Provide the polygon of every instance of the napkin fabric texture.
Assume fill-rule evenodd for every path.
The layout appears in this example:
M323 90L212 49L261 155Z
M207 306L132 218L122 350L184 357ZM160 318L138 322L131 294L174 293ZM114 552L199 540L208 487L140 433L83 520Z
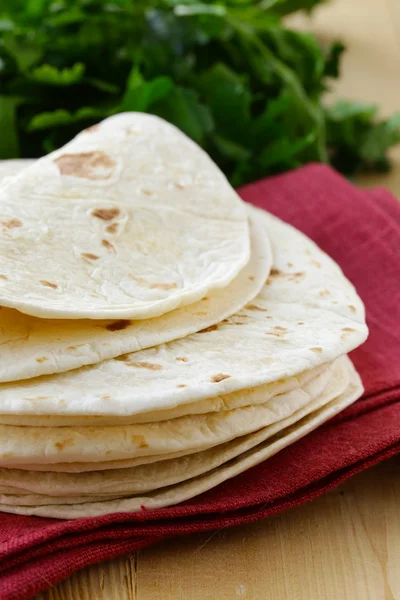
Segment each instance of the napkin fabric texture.
M271 212L304 232L339 263L347 276L355 285L366 306L370 336L364 345L352 353L351 357L364 382L365 394L361 399L322 427L263 463L200 496L174 507L132 514L119 514L69 521L12 515L0 512L0 600L23 600L52 585L84 566L140 549L169 537L246 523L272 515L310 500L329 490L352 475L400 451L400 204L386 191L380 188L371 191L359 190L327 166L309 165L298 170L249 185L238 191L244 199Z

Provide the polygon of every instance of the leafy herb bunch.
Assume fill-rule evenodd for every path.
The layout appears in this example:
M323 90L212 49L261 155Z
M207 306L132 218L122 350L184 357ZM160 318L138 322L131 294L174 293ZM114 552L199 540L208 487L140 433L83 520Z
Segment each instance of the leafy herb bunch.
M284 171L310 161L330 162L347 175L361 169L388 169L387 149L400 140L400 114L380 123L375 121L375 107L345 101L327 109L321 99L330 79L338 76L338 63L343 47L339 42L324 49L313 36L286 28L281 18L296 10L311 10L320 0L3 0L0 6L0 158L35 157L59 147L83 128L117 112L142 111L156 114L175 124L209 152L235 186L270 174Z

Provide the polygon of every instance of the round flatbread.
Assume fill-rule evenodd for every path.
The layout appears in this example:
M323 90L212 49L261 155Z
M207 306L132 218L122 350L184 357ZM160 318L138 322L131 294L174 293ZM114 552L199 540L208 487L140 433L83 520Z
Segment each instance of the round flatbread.
M179 307L199 301L212 290L225 288L248 262L250 254L248 219L244 204L210 157L177 128L156 116L140 113L126 113L110 117L98 125L82 132L64 147L42 158L5 183L0 190L0 304L40 318L143 319L158 316Z
M0 313L0 382L13 381L66 371L114 357L126 353L136 351L188 335L211 326L232 315L253 299L261 289L270 271L272 260L270 245L262 225L254 218L250 223L251 253L249 262L226 288L212 291L202 300L169 312L159 317L141 320L97 320L83 319L77 320L43 319L24 314L14 309L3 307ZM9 168L0 161L0 180L5 173L16 174L27 161L5 161L12 163Z

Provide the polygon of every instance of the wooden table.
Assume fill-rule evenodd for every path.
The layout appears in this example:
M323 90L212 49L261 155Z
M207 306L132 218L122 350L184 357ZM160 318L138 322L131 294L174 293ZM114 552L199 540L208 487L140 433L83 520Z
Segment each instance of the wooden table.
M308 504L273 518L250 525L205 534L189 536L152 547L136 554L84 569L47 592L37 596L36 600L318 600L400 600L400 456L360 474L332 492ZM295 17L296 25L313 29L323 39L342 38L348 49L344 60L342 77L335 89L335 96L379 103L382 116L400 109L400 0L331 0L328 6L321 8L311 21ZM400 196L400 148L393 153L395 168L390 175L365 177L359 182L363 185L385 185Z

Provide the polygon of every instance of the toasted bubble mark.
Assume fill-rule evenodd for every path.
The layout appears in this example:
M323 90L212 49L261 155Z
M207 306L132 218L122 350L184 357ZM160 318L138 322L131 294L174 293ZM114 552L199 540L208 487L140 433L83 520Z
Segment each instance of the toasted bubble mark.
M8 280L8 277L6 275L2 274L0 274L0 279L4 280Z
M111 396L109 395L105 395L101 396L101 399L104 400L110 400L111 398Z
M349 305L348 307L351 312L356 313L356 309L353 305Z
M40 282L43 286L48 287L54 289L58 289L58 285L54 283L46 281L47 280L40 280Z
M108 180L112 175L116 166L116 162L103 151L93 151L93 152L70 154L64 154L53 161L57 166L61 175L70 176L92 180Z
M217 383L222 381L226 379L231 377L230 375L221 373L219 373L211 377L211 381Z
M329 290L325 289L324 289L319 292L319 296L324 297L330 295L330 294Z
M187 357L176 357L176 360L179 361L184 362L188 362L189 360L189 358Z
M115 218L120 215L120 209L114 207L112 208L100 208L93 210L91 214L95 217L101 219L105 221L109 221L114 219ZM107 228L107 231L109 231L109 228Z
M57 442L55 443L55 447L60 451L64 449L64 448L74 444L74 438L68 438L63 441Z
M322 347L313 347L309 348L309 350L315 353L320 353L324 350L323 349Z
M107 325L106 324L106 329L110 331L118 331L122 330L126 328L131 324L131 320L119 320L114 322Z
M109 234L114 234L116 233L118 229L118 224L116 223L115 223L108 225L106 228L106 232L111 233Z
M274 326L273 329L279 331L285 332L289 330L288 329L284 327L278 326Z
M282 272L280 270L273 267L272 269L271 267L270 276L273 277L274 277L282 275Z
M245 308L249 310L253 310L257 311L268 312L268 309L266 309L257 305L253 304L250 304L245 307Z
M180 388L184 388L188 386L185 384L179 384L175 387Z
M265 332L266 335L268 335L276 337L279 337L283 334L272 332Z
M36 362L41 363L42 363L48 360L48 357L44 356L36 358Z
M81 257L85 259L92 260L98 260L100 257L94 254L90 253L81 253Z
M173 282L174 283L156 283L150 282L147 280L143 278L131 275L131 278L139 284L147 287L150 289L154 289L167 290L176 289L177 287L177 283Z
M321 268L321 263L318 261L313 259L309 261L310 264L317 267L317 268Z
M345 332L356 332L357 330L353 328L347 327L342 328L342 331Z
M204 302L209 300L209 298L208 297L204 297L204 299L203 297L201 301Z
M108 240L104 239L103 239L101 243L108 251L115 253L115 248Z
M304 325L304 322L297 322L297 325Z
M255 277L254 276L250 276L247 278L251 281L254 281Z
M155 363L151 363L143 361L128 361L124 363L128 366L132 366L137 368L141 368L156 371L163 370L164 367L162 365Z
M68 350L72 351L78 349L80 347L82 347L86 344L78 344L76 345L72 345L67 347L66 350Z
M142 193L148 196L152 196L154 193L151 191L147 189L142 189L142 191L141 189Z
M2 222L2 225L8 229L11 229L21 227L23 224L20 220L16 218L12 218L11 220L5 221Z
M178 190L182 190L186 187L184 185L178 182L175 182L174 184L175 188L180 189Z
M133 435L131 438L132 443L136 445L139 448L145 448L149 447L149 445L143 435Z
M26 397L22 398L25 400L32 401L37 401L46 400L52 398L49 396L37 396L35 397Z
M288 268L292 268L293 266L294 265L290 262L288 262L287 265Z

